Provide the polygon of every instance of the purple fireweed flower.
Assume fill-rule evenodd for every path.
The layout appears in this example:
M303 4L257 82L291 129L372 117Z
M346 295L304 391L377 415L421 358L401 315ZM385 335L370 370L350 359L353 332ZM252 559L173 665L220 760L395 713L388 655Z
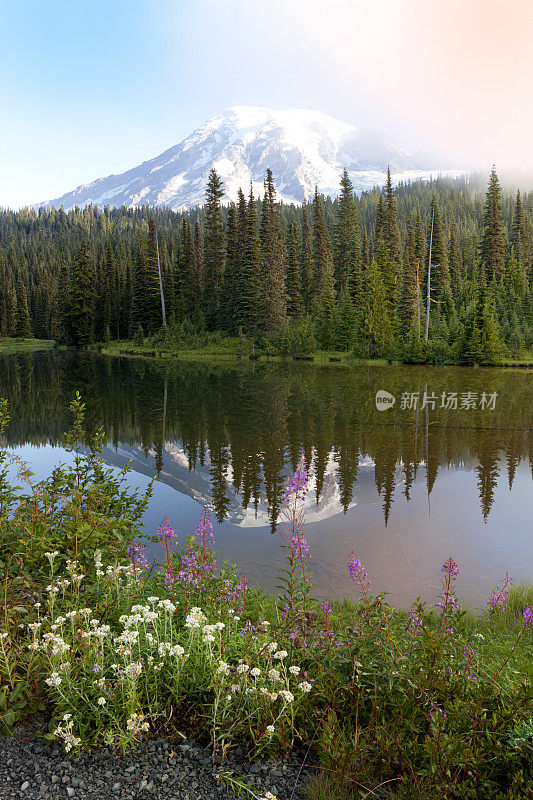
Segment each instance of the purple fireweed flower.
M165 575L164 582L166 587L170 589L172 589L173 585L175 581L175 577L172 572L168 571Z
M298 530L295 535L291 537L290 547L293 554L301 556L310 556L310 549L308 544L306 540Z
M128 547L127 552L127 556L135 572L150 569L146 558L145 546L133 541Z
M320 607L325 614L328 615L332 612L332 608L331 604L327 601L323 601L320 603Z
M177 537L169 522L168 517L165 517L161 523L158 529L157 533L159 542L163 545L170 542Z
M95 663L92 669L92 670L94 673L98 673L102 671L102 669L100 665Z
M525 609L523 613L523 624L524 628L529 626L533 626L533 605Z
M505 578L501 581L499 586L494 589L487 603L490 612L498 610L500 611L504 609L509 592L510 587L514 581L507 572Z
M450 557L443 565L441 569L441 573L449 574L453 579L459 575L459 570L458 566L454 560Z
M348 567L351 580L357 580L364 581L367 577L367 572L359 559L355 558L353 551L348 562Z
M417 636L420 631L424 628L423 620L414 605L409 614L409 620L408 624L407 631L414 636Z
M209 516L209 511L207 507L204 507L202 514L195 531L195 535L196 539L201 546L205 548L211 546L214 542L213 526Z
M304 500L309 490L308 482L309 478L305 460L302 456L299 466L289 481L287 487L285 494L285 501L289 502L292 494L296 500Z

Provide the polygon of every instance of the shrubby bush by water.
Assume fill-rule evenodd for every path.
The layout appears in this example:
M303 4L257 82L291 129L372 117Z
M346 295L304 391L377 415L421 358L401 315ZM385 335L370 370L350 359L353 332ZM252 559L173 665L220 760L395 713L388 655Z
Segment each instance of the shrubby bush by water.
M372 590L371 578L357 556L347 554L346 575L358 594L351 603L316 603L312 597L311 555L305 534L302 500L307 490L307 472L303 461L287 487L285 512L277 531L286 557L280 597L274 599L248 587L246 579L226 564L217 565L213 527L206 509L195 532L180 546L166 518L155 535L163 554L160 568L148 564L138 525L146 499L129 495L98 459L98 440L88 455L81 454L83 407L79 399L72 406L77 419L70 440L76 454L73 468L59 467L49 480L33 485L28 470L20 472L32 490L26 495L16 492L7 480L7 453L0 455L0 554L3 576L0 652L0 711L9 726L39 710L50 718L49 737L61 741L67 752L104 743L124 750L141 738L184 731L205 741L221 774L229 748L246 745L251 757L286 752L295 746L319 759L322 771L308 788L311 798L362 797L427 798L526 798L532 790L533 735L531 677L533 609L525 591L518 591L508 576L494 589L483 612L475 617L461 609L455 585L461 568L450 558L442 567L442 594L437 608L429 609L417 599L408 614L396 610Z

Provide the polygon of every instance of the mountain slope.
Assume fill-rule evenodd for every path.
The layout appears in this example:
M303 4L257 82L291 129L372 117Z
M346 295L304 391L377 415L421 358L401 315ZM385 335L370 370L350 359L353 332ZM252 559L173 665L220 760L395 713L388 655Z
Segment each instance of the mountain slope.
M262 194L263 182L267 168L272 168L280 198L287 203L307 201L313 195L315 183L323 194L336 195L342 170L346 166L357 192L384 183L388 165L395 181L425 179L442 172L437 165L432 169L418 163L383 133L359 129L325 114L304 110L275 111L257 107L235 107L210 119L181 142L156 157L120 175L112 175L81 186L69 193L41 205L69 208L88 204L117 206L162 205L178 210L189 209L203 202L208 173L213 166L222 178L226 189L225 201L236 200L238 187L247 192L252 181L256 194Z

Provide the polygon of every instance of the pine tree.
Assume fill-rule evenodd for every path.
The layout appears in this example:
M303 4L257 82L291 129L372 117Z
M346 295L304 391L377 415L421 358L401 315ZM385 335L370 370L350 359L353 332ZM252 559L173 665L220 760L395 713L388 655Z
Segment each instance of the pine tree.
M148 263L147 246L146 238L140 233L137 238L132 277L132 319L133 331L140 324L145 334L151 333L161 324L161 312L158 294L157 275L153 270L153 264Z
M286 318L286 296L285 292L286 258L281 222L279 218L272 172L268 169L264 187L265 191L262 208L260 236L262 256L261 263L262 269L260 277L259 293L260 297L259 316L259 327L265 331L275 331L281 328Z
M235 302L236 306L235 319L235 326L237 330L241 328L247 332L255 332L257 328L257 309L259 297L259 281L262 270L260 241L257 228L256 205L251 184L249 198L246 213L246 233L242 263L239 271Z
M490 175L485 204L484 216L483 235L481 243L481 261L487 281L500 280L504 273L505 267L505 247L503 221L501 202L501 190L498 178L494 166Z
M384 237L390 259L395 268L395 274L398 276L401 262L401 236L398 224L397 208L391 179L390 168L387 168L386 199L384 225Z
M334 335L335 299L333 264L329 236L326 225L322 203L319 197L317 187L315 187L314 204L313 202L314 216L313 234L316 295L315 299L317 330L317 338L322 348L326 349L330 347Z
M526 276L530 273L530 245L528 228L521 197L520 190L517 190L513 219L511 244L514 248L516 260L523 265Z
M304 206L302 213L302 256L301 273L303 292L304 308L308 311L316 295L315 276L315 268L313 254L313 236L308 214Z
M436 195L433 195L430 214L430 223L432 220L432 233L428 231L428 247L431 239L431 298L432 302L439 302L445 285L450 279L448 263L448 256L446 244L439 207ZM423 286L426 287L427 283L427 279L428 263L425 263Z
M26 290L23 280L19 278L17 286L16 297L16 336L22 338L32 338L32 330Z
M336 284L339 291L347 288L356 307L360 306L362 289L361 282L361 241L357 208L352 184L345 168L340 183L341 189L338 201L338 207L337 220L335 228L335 268Z
M66 316L66 322L69 339L75 346L86 346L94 342L95 305L97 296L96 291L96 270L94 261L89 251L88 241L84 238L80 246L73 266L72 279Z
M162 285L162 276L161 255L159 251L159 244L155 222L152 215L150 215L148 226L148 235L146 255L146 264L148 274L153 282L152 292L156 299L153 303L153 319L151 320L149 330L153 331L166 324L165 303ZM145 326L145 333L148 329Z
M286 279L287 303L287 313L290 318L295 319L301 316L303 312L303 305L301 293L300 267L301 259L301 249L296 222L293 218L290 224L288 242L287 266Z
M210 170L206 191L204 249L205 273L205 303L209 324L214 328L217 324L222 290L225 265L225 240L222 217L221 202L224 192L222 182L214 168Z
M449 260L450 283L454 299L457 299L462 290L463 280L463 264L456 223L453 217L450 227Z
M399 314L402 332L405 337L415 325L418 332L420 332L420 294L418 261L416 254L416 238L415 227L412 220L408 220L406 244L403 262L403 275Z

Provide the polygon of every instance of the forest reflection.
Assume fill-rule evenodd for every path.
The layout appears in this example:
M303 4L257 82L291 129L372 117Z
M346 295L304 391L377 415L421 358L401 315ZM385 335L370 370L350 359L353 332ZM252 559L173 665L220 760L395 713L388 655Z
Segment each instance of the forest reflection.
M430 496L441 468L475 470L481 515L488 520L500 472L506 471L509 490L520 462L530 463L533 475L533 382L528 372L490 369L356 366L324 367L295 363L223 364L119 358L67 351L46 351L0 357L0 396L9 400L11 422L3 437L7 446L62 444L70 423L69 404L78 389L87 405L87 435L102 426L112 448L132 444L141 448L154 472L165 469L169 443L178 446L189 471L208 469L211 501L218 522L227 519L230 504L237 494L244 510L265 502L272 530L282 507L287 475L295 468L303 451L314 476L314 500L320 503L326 474L334 469L339 509L346 511L354 497L361 465L370 463L387 524L398 485L408 502L414 481L423 478ZM474 409L441 408L441 396L456 392L458 397L470 391L479 399ZM400 399L403 393L424 395L436 396L435 407L401 408ZM396 397L396 406L386 411L376 410L375 394L383 389ZM494 410L482 409L479 397L496 393Z

